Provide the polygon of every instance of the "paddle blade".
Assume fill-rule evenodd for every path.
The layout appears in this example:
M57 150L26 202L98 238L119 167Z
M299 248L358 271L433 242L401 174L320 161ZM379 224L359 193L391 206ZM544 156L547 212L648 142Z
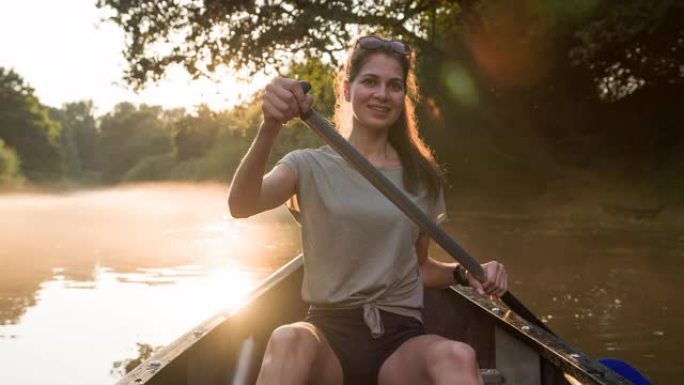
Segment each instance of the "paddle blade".
M598 361L618 374L631 382L635 385L650 385L651 383L635 368L630 365L624 361L616 359L608 358L600 359Z

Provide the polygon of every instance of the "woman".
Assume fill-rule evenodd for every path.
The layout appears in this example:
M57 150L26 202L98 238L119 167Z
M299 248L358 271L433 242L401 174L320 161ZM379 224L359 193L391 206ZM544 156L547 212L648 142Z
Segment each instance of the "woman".
M293 198L301 215L305 273L302 289L303 298L311 307L305 321L280 327L274 331L267 346L257 384L482 384L475 354L468 345L425 333L421 320L423 287L448 287L457 279L466 281L482 294L502 295L507 290L507 275L501 263L490 262L483 265L487 279L483 284L466 274L458 265L438 262L428 256L429 238L329 147L293 151L285 156L269 173L263 176L268 155L282 125L312 107L312 97L304 94L298 81L291 79L276 79L267 86L263 98L263 122L253 143L235 174L229 197L230 210L234 217L246 217L278 206ZM408 194L423 209L437 219L444 216L444 206L439 170L428 148L419 138L410 93L415 91L411 51L406 43L372 36L357 39L340 74L335 119L339 129L348 133L348 141L375 166Z

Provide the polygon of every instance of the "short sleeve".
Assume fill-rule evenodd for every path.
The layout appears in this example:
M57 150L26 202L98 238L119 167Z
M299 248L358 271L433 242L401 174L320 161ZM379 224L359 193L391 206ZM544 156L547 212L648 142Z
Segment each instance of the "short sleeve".
M300 173L301 157L301 150L295 150L288 153L275 164L283 164L287 166L292 170L295 175L295 178L298 178Z
M441 223L445 220L447 216L446 211L444 194L444 190L441 186L435 202L434 203L432 213L432 217L437 223Z
M300 181L302 162L302 150L295 150L288 153L276 163L276 165L283 164L290 168L294 174L296 182L296 189L298 193L300 189ZM298 194L294 194L286 203L286 206L295 218L298 222L299 220L298 213L301 211L299 203Z

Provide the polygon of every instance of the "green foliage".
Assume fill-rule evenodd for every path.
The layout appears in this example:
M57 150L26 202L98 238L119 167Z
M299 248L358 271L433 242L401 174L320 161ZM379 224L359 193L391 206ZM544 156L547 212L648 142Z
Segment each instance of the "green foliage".
M229 146L216 146L210 150L201 157L193 159L180 163L173 169L169 175L170 179L179 180L214 180L222 182L229 182L247 147L238 142L233 145Z
M65 160L66 169L66 173L69 178L73 180L78 180L84 175L91 175L97 173L97 135L98 135L94 113L94 106L92 101L88 100L69 103L65 103L61 109L50 108L49 111L50 118L59 122L62 128L60 140Z
M684 3L679 0L638 0L620 1L614 0L605 3L600 13L588 23L579 26L575 34L580 43L568 53L576 64L586 67L596 78L602 95L605 99L614 100L628 95L638 88L645 85L684 84L681 66L684 59Z
M251 102L234 108L233 110L221 113L220 118L222 122L219 129L216 140L218 144L227 145L237 140L236 136L244 137L254 135L262 121L261 99L261 95L257 94Z
M303 60L297 61L293 61L289 66L289 70L285 75L286 77L297 78L309 82L312 86L310 93L314 100L314 107L323 117L332 117L334 111L335 99L334 80L336 76L336 70L331 64L327 64L317 57L307 56Z
M149 156L144 158L124 174L121 178L122 182L149 181L157 181L169 179L172 171L177 164L178 163L173 153L165 153L165 154Z
M100 132L98 146L100 157L100 165L103 181L109 183L119 181L123 174L145 157L170 152L172 148L172 139L171 132L160 118L162 111L160 107L144 105L137 107L129 103L121 103L116 106L113 112L107 114L101 118Z
M97 0L97 7L113 10L112 21L121 26L127 35L125 52L129 65L125 78L132 84L142 87L148 79L159 80L169 66L175 64L184 66L189 73L195 76L212 73L219 65L256 69L279 65L291 59L294 53L308 53L314 56L324 55L334 63L336 58L333 53L346 46L357 29L380 31L409 40L417 46L431 46L431 42L423 37L425 32L417 28L419 18L437 5L451 7L450 1L429 2L404 0L376 2L344 0L330 1L317 0L304 3L296 0L285 0L276 2L250 1L229 2L218 0L191 2L180 0L165 1L162 5L154 0L131 1L127 0ZM161 44L165 46L174 41L172 48L163 52L155 48Z
M197 116L186 116L178 120L174 124L174 141L176 152L178 159L182 161L199 156L206 152L213 144L221 122L216 118L216 114L210 110L207 106L203 105L198 108Z
M18 156L14 150L6 146L3 140L0 138L0 186L15 185L21 183L23 179L20 173L20 161Z
M61 108L64 114L63 127L69 127L72 136L78 152L79 162L83 171L90 171L97 170L98 166L97 155L97 138L98 134L96 118L94 114L94 106L92 100L67 103Z
M281 159L284 155L293 150L304 148L316 148L325 144L311 129L300 121L292 121L282 128L274 145L270 157L270 165L274 164L277 160Z
M0 139L3 139L6 145L13 148L21 160L21 172L30 180L36 182L55 181L62 177L62 154L59 140L61 129L59 124L49 118L47 109L40 104L33 91L16 72L0 67Z
M330 116L334 105L333 76L341 52L352 35L378 32L407 40L417 53L417 70L423 98L418 107L422 134L447 166L455 186L506 193L504 186L542 194L562 169L635 179L648 175L679 175L683 153L682 109L677 105L682 87L681 67L684 38L681 21L684 5L679 0L587 0L467 1L463 0L359 2L346 0L301 2L290 0L274 2L208 0L204 1L98 0L98 6L114 10L112 20L122 27L127 36L128 81L137 87L162 76L169 65L181 64L194 76L209 75L221 64L258 70L280 68L279 73L311 81L317 109L323 116ZM229 111L149 111L129 105L101 118L102 132L97 132L91 112L72 112L73 116L91 116L79 135L79 118L58 117L63 129L61 142L70 176L80 168L91 177L102 171L105 181L156 179L228 179L255 135L262 118L259 94L253 101ZM310 130L294 122L283 129L272 152L271 163L293 148L314 147L322 144ZM661 183L664 189L677 190L674 183ZM22 153L7 140L23 161Z

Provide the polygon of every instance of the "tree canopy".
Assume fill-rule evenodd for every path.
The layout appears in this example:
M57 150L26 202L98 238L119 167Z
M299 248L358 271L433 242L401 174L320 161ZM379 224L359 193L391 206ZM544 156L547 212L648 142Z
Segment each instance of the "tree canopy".
M20 162L16 152L12 149L7 147L2 139L0 139L0 186L15 184L21 181L19 169Z
M162 154L171 151L172 141L169 126L159 118L163 110L159 107L143 105L139 107L129 103L119 103L112 112L107 114L101 118L99 141L98 146L100 154L100 167L103 182L118 182L121 175L145 157Z
M53 181L61 177L62 169L62 153L59 141L61 129L60 125L48 117L48 110L42 106L34 95L34 91L16 72L0 67L0 139L4 140L5 144L15 150L21 161L21 173L33 181Z
M638 0L622 1L615 0L605 2L600 12L601 17L590 20L578 28L575 35L579 42L572 49L569 55L574 62L588 68L598 81L601 94L613 99L622 97L645 85L684 85L684 30L682 22L684 18L684 2L677 0Z
M126 79L136 86L141 86L149 79L158 80L170 64L181 64L190 74L197 75L213 72L220 64L256 69L272 65L282 65L291 59L291 53L327 54L328 59L335 61L335 54L345 47L357 29L382 30L422 45L430 44L421 30L414 30L423 14L449 1L393 1L371 2L354 0L316 1L283 0L279 1L234 1L214 0L194 1L174 0L158 1L98 0L98 6L114 10L112 20L123 28L127 36L126 58L129 64Z
M127 37L125 55L129 65L125 78L132 84L141 88L147 80L158 80L169 65L182 65L194 76L210 74L220 65L258 69L287 63L295 53L326 57L333 63L355 33L379 32L407 40L430 61L471 56L485 72L497 57L496 49L509 50L519 48L542 50L551 42L549 35L567 41L568 50L561 55L571 56L574 64L585 67L597 77L597 84L619 96L642 82L682 82L681 64L684 45L684 34L680 21L684 15L684 5L678 0L635 0L617 1L582 0L571 3L559 0L529 0L516 2L464 0L391 0L372 2L353 0L319 0L303 2L298 0L262 1L187 0L98 0L98 6L113 11L112 20L124 29ZM516 65L510 61L498 65ZM491 49L484 53L482 47Z

